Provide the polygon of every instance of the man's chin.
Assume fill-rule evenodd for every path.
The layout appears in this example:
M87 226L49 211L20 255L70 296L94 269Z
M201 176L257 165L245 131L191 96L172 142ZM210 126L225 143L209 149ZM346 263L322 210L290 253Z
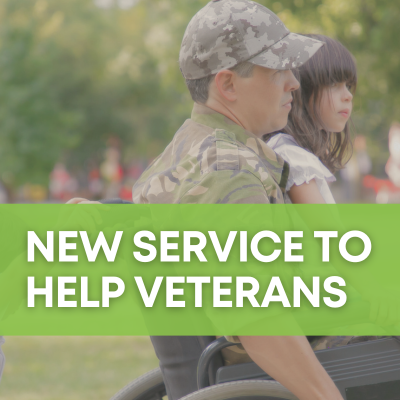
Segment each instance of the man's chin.
M288 119L286 118L284 119L275 125L274 124L274 129L267 133L270 133L280 131L284 128L286 127Z
M269 122L268 127L267 126L264 128L264 132L263 135L264 135L280 131L287 125L288 117L287 115L283 116L281 114L280 118L276 118L275 120L271 121L271 119L267 122Z

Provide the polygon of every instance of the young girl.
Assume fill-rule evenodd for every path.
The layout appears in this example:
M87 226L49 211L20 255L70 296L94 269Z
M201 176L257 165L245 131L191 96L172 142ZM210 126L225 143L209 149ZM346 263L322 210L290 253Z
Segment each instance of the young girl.
M356 66L352 55L342 44L335 40L322 35L304 35L325 42L324 46L306 63L300 67L298 71L301 88L293 93L292 111L289 115L288 125L279 133L265 135L269 145L290 164L290 173L286 189L288 194L287 202L300 203L335 203L327 182L335 181L333 173L344 166L351 153L351 145L348 122L352 111L352 100L357 81Z
M356 66L352 55L342 44L335 40L322 35L304 35L325 42L324 46L305 64L299 68L298 72L301 88L293 93L292 111L289 115L288 123L282 132L266 135L267 144L271 147L289 163L290 167L289 177L287 187L286 203L335 203L327 182L335 181L333 173L344 166L351 154L351 143L348 122L351 114L353 94L356 88L357 78ZM318 350L336 347L371 339L376 337L336 336L312 336L308 338L313 349Z

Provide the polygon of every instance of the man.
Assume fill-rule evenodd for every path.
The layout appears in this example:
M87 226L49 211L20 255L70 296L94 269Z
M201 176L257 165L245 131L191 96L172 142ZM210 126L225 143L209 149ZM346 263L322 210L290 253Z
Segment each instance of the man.
M281 129L286 125L292 99L291 92L300 87L291 70L305 62L322 46L321 42L290 33L276 15L266 8L249 0L213 0L193 17L185 32L179 58L180 68L195 103L191 118L184 123L165 150L143 174L133 188L133 203L216 203L221 204L244 203L282 203L288 168L287 164L261 140L263 134ZM318 361L305 337L238 337L241 344L253 360L263 369L290 390L301 400L339 400L343 397ZM152 339L166 383L169 399L174 400L196 389L194 377L191 381L185 373L188 369L179 359L177 352L184 353L196 345L199 351L202 346L189 338L153 337ZM188 367L197 361L195 356L187 362Z

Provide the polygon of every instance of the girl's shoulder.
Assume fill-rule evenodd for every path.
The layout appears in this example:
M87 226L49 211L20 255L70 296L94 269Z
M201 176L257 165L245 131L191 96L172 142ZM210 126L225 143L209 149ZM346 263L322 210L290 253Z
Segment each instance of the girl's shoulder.
M267 141L268 146L269 146L274 149L281 146L285 145L301 147L299 145L296 141L291 135L284 133L278 133L273 136ZM302 148L304 151L305 149Z
M300 146L297 142L291 135L283 133L278 133L271 138L266 144L270 147L290 164L291 167L297 165L298 163L308 165L315 165L323 169L329 171L319 159L318 157L308 150Z
M278 149L283 152L287 151L289 152L293 151L297 151L306 156L307 154L312 158L319 160L313 153L299 145L294 137L288 134L284 133L276 133L272 138L268 140L267 144L274 150Z
M328 169L319 159L317 156L300 146L292 136L284 133L278 133L271 138L266 144L270 147L286 161L289 163L290 169L288 185L287 189L289 189L293 184L300 185L304 183L309 183L312 179L316 179L317 183L322 183L322 181L331 182L336 180L332 173Z

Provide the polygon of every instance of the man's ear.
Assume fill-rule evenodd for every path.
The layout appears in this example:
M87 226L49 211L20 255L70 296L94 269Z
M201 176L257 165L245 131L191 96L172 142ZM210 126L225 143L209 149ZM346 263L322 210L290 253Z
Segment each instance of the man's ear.
M237 84L236 86L237 75L233 71L227 70L222 70L216 74L214 81L215 86L217 90L222 97L228 101L232 102L237 100Z

